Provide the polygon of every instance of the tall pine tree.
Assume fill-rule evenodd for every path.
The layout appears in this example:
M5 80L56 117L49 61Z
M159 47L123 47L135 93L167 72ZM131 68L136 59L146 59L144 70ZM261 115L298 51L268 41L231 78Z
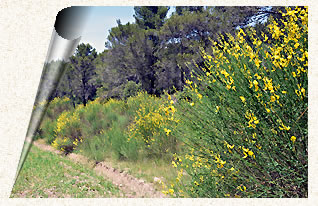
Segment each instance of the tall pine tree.
M90 100L94 98L96 94L97 84L96 86L95 78L96 74L95 70L94 61L97 57L97 53L95 49L91 45L82 43L78 46L74 55L70 59L70 66L71 66L67 72L66 76L72 76L72 78L68 78L70 90L71 90L71 94L73 98L75 97L79 99L84 106L86 106L88 100Z

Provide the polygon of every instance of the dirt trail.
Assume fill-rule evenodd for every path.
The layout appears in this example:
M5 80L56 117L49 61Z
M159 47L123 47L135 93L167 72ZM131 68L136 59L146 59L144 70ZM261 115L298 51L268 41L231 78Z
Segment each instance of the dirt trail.
M167 196L158 191L154 189L154 185L152 183L148 183L141 179L136 178L129 174L125 171L121 171L117 169L111 167L109 163L103 162L98 162L94 167L95 172L99 175L101 175L112 181L113 184L117 186L123 191L124 197L131 198L139 198L143 197L156 198L163 198ZM78 154L70 153L67 157L73 161L83 164L92 164L92 161L84 156ZM37 147L43 150L53 152L57 154L62 154L61 152L44 143L43 141L36 141L32 143Z

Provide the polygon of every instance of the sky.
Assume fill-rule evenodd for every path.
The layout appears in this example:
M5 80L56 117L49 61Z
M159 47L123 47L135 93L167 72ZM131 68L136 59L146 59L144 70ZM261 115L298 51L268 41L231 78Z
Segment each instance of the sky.
M103 7L93 7L91 13L91 17L88 19L86 28L82 36L80 43L88 43L95 48L98 53L104 51L106 39L108 35L111 28L117 26L116 19L120 19L122 24L131 23L136 22L133 16L134 10L132 6L105 6ZM174 8L170 8L167 16L169 17L174 10Z

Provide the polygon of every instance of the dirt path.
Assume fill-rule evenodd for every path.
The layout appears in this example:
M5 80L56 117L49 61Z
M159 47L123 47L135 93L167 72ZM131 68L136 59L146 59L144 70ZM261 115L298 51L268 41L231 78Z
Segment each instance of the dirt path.
M124 197L131 198L139 198L143 197L156 198L163 198L167 196L158 191L154 189L153 183L148 183L141 179L138 179L129 174L125 171L121 171L111 167L108 163L104 162L100 162L94 165L94 169L97 174L105 177L111 181L115 185L119 187L123 192L125 194ZM70 153L67 157L73 161L83 164L94 164L93 162L84 156L77 154ZM33 142L35 146L43 150L53 152L57 154L62 154L61 152L44 143L42 140Z

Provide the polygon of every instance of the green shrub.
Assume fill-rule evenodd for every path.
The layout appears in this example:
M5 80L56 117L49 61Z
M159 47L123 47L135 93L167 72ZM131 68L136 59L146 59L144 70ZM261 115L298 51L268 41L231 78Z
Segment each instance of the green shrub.
M125 125L126 126L124 130L127 128L127 118L123 117L121 117L118 122L114 123L112 128L106 133L109 137L111 141L113 158L118 159L129 159L134 161L138 159L138 153L139 151L138 146L135 141L128 142L128 136L125 131L123 131L123 127L121 126Z
M83 135L94 135L94 138L85 138L83 143L79 150L86 155L93 159L97 161L101 161L108 157L112 157L116 159L121 159L138 160L138 145L135 141L131 142L128 142L128 137L126 133L128 122L128 118L113 109L114 105L114 102L106 105L99 105L99 109L100 117L93 118L92 121L87 121L83 126ZM91 116L95 116L86 111L84 117Z
M41 124L41 137L45 137L46 142L49 144L50 144L54 141L55 137L55 131L56 121L48 119L44 119Z
M73 108L71 101L68 97L62 97L64 98L57 97L55 98L49 102L48 107L46 111L46 117L52 120L57 118L63 111L69 110Z
M141 84L137 84L133 81L128 81L125 86L123 91L122 98L125 99L129 97L131 97L137 95L141 90Z
M110 157L110 150L109 152L110 146L111 146L109 141L104 137L100 135L97 135L90 138L85 139L85 141L75 150L78 152L84 155L89 158L94 160L98 162L105 160L105 158Z

